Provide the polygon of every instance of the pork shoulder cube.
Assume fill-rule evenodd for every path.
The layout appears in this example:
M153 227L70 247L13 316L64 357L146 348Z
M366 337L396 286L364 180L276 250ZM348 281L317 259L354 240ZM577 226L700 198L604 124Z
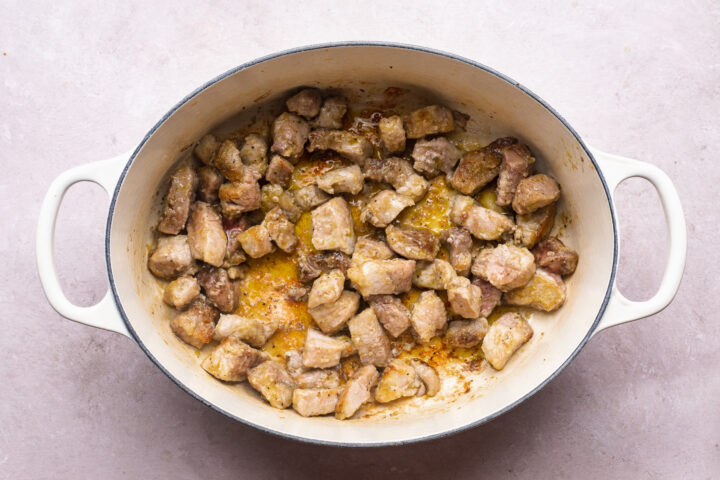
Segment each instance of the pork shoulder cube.
M482 346L482 350L486 360L497 370L502 370L513 354L525 343L532 337L533 333L532 328L527 321L518 314L513 312L510 312L503 315L494 322L490 327L483 340Z
M372 308L367 308L349 321L348 325L353 343L357 349L361 362L366 365L370 364L382 367L386 365L391 356L390 343Z
M309 143L307 147L307 152L313 152L317 150L332 150L354 162L359 165L363 165L366 158L373 154L372 144L367 139L360 135L344 130L315 129L308 136Z
M440 379L435 369L424 362L416 359L412 359L411 364L424 384L425 390L424 394L431 397L435 395L439 392L441 385ZM420 394L423 389L421 388L418 394Z
M196 276L198 282L205 292L206 297L222 312L227 313L232 312L237 307L238 299L238 293L236 287L231 281L225 269L204 266L199 271Z
M220 186L218 193L219 198L221 202L222 214L227 218L238 218L242 213L252 211L261 207L261 192L259 184L255 181L251 182L237 182L225 183Z
M413 169L431 176L436 176L441 172L450 173L461 158L462 152L452 143L444 137L438 137L431 140L422 139L417 141L414 146L412 154L414 160Z
M364 177L359 165L354 165L349 167L343 167L335 169L323 174L317 178L316 183L321 190L333 195L343 193L358 194L363 188Z
M265 138L257 134L250 134L245 137L242 148L240 150L240 157L245 165L256 172L258 177L259 178L263 176L268 168L268 162L267 158L268 144Z
M172 235L177 234L184 229L187 221L191 205L195 197L195 191L198 185L198 179L195 171L189 166L183 166L173 173L170 179L170 184L168 192L165 198L163 213L157 228L159 232Z
M273 251L274 248L272 244L269 230L263 223L249 228L237 235L237 237L241 244L244 251L252 258L259 258Z
M450 322L445 337L445 342L452 347L471 348L476 346L481 343L487 332L489 327L488 322L484 316L473 320L458 320Z
M303 211L296 203L292 194L284 190L279 185L271 184L266 184L261 189L261 208L266 212L270 211L276 206L281 208L289 220L294 223L298 221Z
M550 237L539 243L532 251L534 255L537 265L550 272L556 273L563 276L571 274L575 271L578 261L578 254L573 250L565 246L563 242L556 237Z
M345 290L341 293L339 298L334 302L322 304L307 310L315 322L322 331L327 334L334 333L342 329L346 323L356 312L358 308L360 297L357 293Z
M498 175L502 161L502 157L495 152L484 149L465 153L457 167L450 178L450 184L456 189L462 193L468 195L472 195L489 183Z
M530 175L535 160L526 146L515 143L500 148L499 150L503 157L497 182L497 198L496 203L500 206L507 206L511 204L518 184L524 178Z
M198 200L211 204L217 203L219 199L218 192L224 180L219 171L216 168L206 165L198 168L197 172L199 183L197 193Z
M294 198L295 202L300 209L304 211L308 211L317 206L320 205L330 199L330 196L328 195L315 185L309 185L294 191Z
M280 249L286 252L292 252L295 248L298 242L295 232L295 225L289 221L283 210L279 207L275 207L267 213L262 223L266 228L270 237Z
M368 158L365 164L365 168L364 172L366 177L377 182L390 183L397 193L408 196L416 202L420 200L426 193L429 187L428 181L420 175L416 173L411 164L406 160L394 157L384 159Z
M193 277L188 275L184 275L168 283L164 290L163 299L165 303L179 310L184 309L200 292L200 287L197 280Z
M295 389L295 382L285 368L280 362L273 360L268 360L250 369L247 373L247 379L251 386L260 393L269 402L272 407L282 409L287 408L292 404L293 392Z
M361 214L361 221L369 223L378 228L385 228L399 215L402 210L415 204L412 198L399 194L392 190L383 190L374 195L371 200L367 203Z
M287 109L291 112L306 118L306 119L310 119L316 116L320 111L322 104L322 97L319 91L313 88L305 88L286 100Z
M367 300L381 324L395 338L405 332L410 325L410 313L400 299L391 295L376 295L367 298Z
M456 277L456 273L452 266L445 260L436 259L431 262L418 262L411 282L417 287L438 290L446 290Z
M202 367L209 373L218 379L229 382L240 382L246 380L248 370L257 364L263 357L261 351L255 349L246 344L237 335L230 335L221 342L202 363Z
M400 116L395 115L383 118L378 122L378 127L381 139L385 148L389 152L401 152L405 150L406 141L406 137L402 119Z
M371 400L371 388L378 382L378 372L375 366L371 365L365 365L357 370L346 384L338 400L335 411L336 418L341 419L347 419L353 416L359 409L364 404Z
M352 216L347 203L342 197L336 197L316 208L311 212L312 222L312 242L314 247L319 250L338 250L349 255L353 253L355 242L355 235Z
M308 300L308 308L314 308L320 305L334 302L338 300L343 291L345 280L345 276L340 269L335 269L322 275L314 281Z
M412 282L412 276L415 269L415 261L411 260L397 259L392 259L388 260L369 260L357 265L353 264L347 273L348 278L357 286L357 290L365 297L370 295L389 294L396 294L406 292L410 290Z
M400 359L392 359L382 373L375 391L375 400L381 403L387 403L403 397L415 396L421 387L422 383L415 370L411 365Z
M386 260L392 258L394 255L385 242L367 237L363 237L357 240L354 251L352 255L352 264L359 264L369 260Z
M421 293L417 301L412 305L411 318L411 324L418 338L421 343L428 343L435 334L446 325L447 315L444 303L433 290L429 290Z
M456 195L453 200L451 213L450 217L452 222L467 229L472 235L481 240L496 240L500 238L505 234L513 231L515 226L512 220L508 217L502 214L478 205L471 197L460 195Z
M303 152L306 141L310 132L310 126L305 120L298 116L291 113L284 112L277 117L273 123L272 130L273 143L271 149L271 151L291 160L300 156Z
M299 388L293 391L292 405L294 410L301 415L305 417L324 415L332 413L335 411L337 405L340 392L340 388L334 388L306 389Z
M204 202L195 202L191 210L190 217L187 225L188 241L193 257L206 263L213 266L220 267L223 263L225 256L227 244L227 237L222 224L222 220L219 214L208 204Z
M252 346L258 348L263 346L277 330L278 326L277 320L272 318L263 318L249 317L231 314L221 314L214 330L214 339L220 341L231 335L235 335Z
M482 290L477 286L472 284L468 278L461 276L457 276L449 284L447 290L448 300L454 313L464 318L477 318L480 313L482 302Z
M437 236L429 230L423 228L401 227L397 227L390 225L385 229L387 242L391 249L403 257L416 260L433 260L437 254L439 249L439 240Z
M338 369L304 369L294 377L297 387L297 388L308 389L313 389L334 388L340 386L341 380Z
M482 293L482 302L479 316L487 318L493 311L500 302L502 297L502 291L501 291L485 280L481 278L476 278L471 282L480 288Z
M445 107L437 105L431 105L411 112L405 119L404 122L407 138L412 139L416 139L428 135L451 132L454 128L454 119L451 111Z
M300 282L305 283L318 277L323 273L337 268L346 273L351 264L351 260L349 256L343 253L335 251L319 253L307 255L305 254L298 255L298 276Z
M173 318L170 323L171 330L181 339L186 343L195 347L200 348L212 340L214 331L214 322L219 314L218 310L203 296L199 295L193 299L186 310L180 313Z
M208 134L202 137L194 149L195 156L207 165L212 165L215 156L220 144L214 135Z
M556 204L554 203L539 209L529 214L522 215L520 214L516 215L516 229L514 235L515 242L527 248L533 248L539 240L546 236L552 229L556 211Z
M313 122L313 126L317 128L334 129L341 129L343 125L342 121L347 109L347 101L345 98L338 96L335 96L326 98L323 104L318 115Z
M344 342L323 334L313 328L308 329L303 350L303 367L326 368L333 367L339 364L342 352L345 347Z
M512 305L527 306L532 308L549 312L558 309L564 302L566 298L566 288L562 279L559 275L540 268L538 268L533 276L526 285L517 289L505 293L505 303Z
M222 174L225 177L232 182L237 182L242 183L256 180L260 177L255 171L251 171L243 164L240 151L232 140L224 140L220 146L215 157L214 165Z
M272 183L283 187L287 187L291 179L294 169L294 165L279 155L273 155L269 165L265 174L266 180Z
M472 273L486 280L501 291L507 291L524 286L532 277L535 272L534 258L528 249L506 244L501 244L494 248L483 249L478 255L472 267Z
M173 236L165 236L157 238L157 245L148 259L148 268L155 276L165 279L172 279L185 273L188 273L194 269L194 261L190 246L188 242L188 237L184 235L175 235Z
M538 174L523 179L518 183L512 203L513 210L519 214L528 214L557 201L560 195L560 189L556 181L544 174Z
M459 275L466 276L470 270L472 262L471 247L472 249L472 238L470 234L466 229L459 227L452 227L442 232L441 240L447 245L449 257L449 262Z
M240 265L247 260L247 258L237 237L243 231L248 228L249 224L245 225L243 221L243 226L235 229L235 227L226 229L227 243L225 258L223 264L223 268L228 268Z

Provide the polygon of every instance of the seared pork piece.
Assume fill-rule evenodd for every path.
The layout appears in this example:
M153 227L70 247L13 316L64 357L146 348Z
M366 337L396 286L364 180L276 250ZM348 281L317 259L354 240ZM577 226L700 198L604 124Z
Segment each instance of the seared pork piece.
M413 367L404 361L399 359L392 359L383 372L375 391L375 400L381 403L387 403L403 397L408 397L416 395L423 384Z
M202 367L210 374L221 380L229 382L237 382L244 381L247 377L248 370L257 364L263 357L262 352L249 346L245 343L236 335L230 335L221 342L202 363Z
M290 298L295 301L306 301L309 289L305 287L294 285L287 287L287 293Z
M336 335L334 338L339 341L342 341L344 345L343 351L341 353L341 357L344 358L357 354L357 349L353 343L351 338L347 335Z
M306 283L318 277L324 272L328 272L334 269L339 269L345 274L349 268L351 263L350 257L340 252L333 251L331 252L320 253L309 255L300 255L298 258L298 264L299 282Z
M445 326L447 319L447 315L444 303L433 290L429 290L421 293L417 301L413 304L411 314L411 323L420 343L427 343Z
M298 241L295 232L295 225L289 221L284 212L280 207L275 207L267 213L262 223L266 228L270 237L280 249L286 252L290 252L294 250Z
M217 318L219 314L218 310L202 295L197 295L190 303L187 309L176 316L171 320L170 325L171 330L181 339L186 343L195 347L200 348L212 340L215 326L214 322Z
M314 308L320 305L330 303L337 301L342 293L345 280L345 277L341 270L336 269L322 275L314 281L308 300L308 308Z
M317 206L327 201L330 197L315 185L309 185L294 191L294 200L298 207L304 211L308 211Z
M220 145L216 138L211 134L207 134L200 139L194 150L195 156L207 165L212 165L216 153Z
M273 251L274 248L271 241L270 233L265 224L262 224L253 226L239 234L237 237L241 244L244 251L252 258L259 258Z
M363 210L361 214L361 221L371 224L379 228L385 228L399 215L402 210L415 204L412 198L397 193L392 190L383 190L372 197Z
M461 276L456 276L450 283L447 289L448 300L451 306L453 312L462 317L467 318L475 318L479 316L482 302L482 290L477 286L472 284L468 278Z
M235 335L252 346L258 348L263 346L277 330L278 326L277 320L272 318L262 318L248 317L231 314L221 314L214 330L214 339L219 341L231 335Z
M320 189L330 194L350 193L354 195L360 193L363 188L363 183L364 179L363 174L359 166L353 165L354 166L340 168L330 171L317 178L316 183Z
M345 98L337 96L326 98L317 117L313 122L313 126L317 128L336 129L341 129L343 125L342 120L347 110L347 102Z
M313 88L307 88L300 91L291 97L285 102L288 110L307 119L310 119L316 116L320 111L322 103L322 97L319 91Z
M220 215L208 204L204 202L195 202L191 210L190 217L187 226L188 237L187 237L193 257L204 262L217 267L221 266L224 260L227 246L227 237L225 233Z
M184 309L200 292L200 287L197 281L193 276L185 275L174 280L167 284L164 290L163 299L165 303L179 310Z
M333 367L339 364L342 352L345 346L343 342L321 333L313 328L308 329L303 350L303 367L327 368Z
M391 356L390 343L372 308L367 308L349 321L348 325L353 343L357 349L361 362L366 365L370 364L382 367L386 365Z
M157 245L148 259L148 268L155 276L165 279L172 279L185 273L190 273L194 268L194 262L190 247L188 243L188 237L184 235L174 235L176 236L159 237L157 240Z
M430 397L434 396L439 392L441 384L440 383L440 379L434 368L419 360L412 359L411 364L424 384L425 388L424 394ZM418 393L419 395L422 390L422 387Z
M405 332L410 325L410 313L400 299L391 295L376 295L368 298L367 300L381 324L395 338Z
M251 386L256 390L275 408L283 409L288 407L292 404L293 392L296 387L294 380L280 362L273 360L268 360L250 369L247 373L247 379Z
M509 217L479 205L470 197L458 195L453 200L450 220L457 225L461 226L468 230L472 235L481 240L497 240L505 234L514 230L514 223Z
M261 204L261 191L258 183L255 181L248 183L237 182L225 183L221 185L218 192L224 216L230 218L237 218L240 214L260 208Z
M199 271L196 276L207 297L221 312L226 313L232 312L237 307L238 299L238 293L236 287L231 281L225 269L204 266Z
M514 235L515 242L527 248L532 248L536 243L550 232L553 226L556 209L556 204L554 203L537 210L532 213L523 215L516 215L516 229Z
M331 303L322 304L307 310L315 322L322 331L327 334L334 333L342 329L347 321L354 315L358 308L360 297L357 293L346 290L342 292L337 300Z
M272 130L273 143L271 149L271 151L291 160L299 157L302 153L310 131L310 127L308 123L300 117L291 113L284 112L277 117L273 123Z
M543 174L538 174L523 179L518 183L514 197L512 201L512 208L519 214L528 214L557 201L560 195L560 190L557 182L548 176Z
M501 244L494 248L483 249L476 258L472 268L472 273L486 280L501 291L509 291L524 286L532 277L535 272L534 256L526 249L507 244Z
M243 145L240 151L240 156L244 164L257 173L258 177L262 177L265 173L268 167L267 155L268 145L265 138L256 134L250 134L245 137Z
M285 352L284 357L286 365L286 368L291 375L291 376L296 377L307 370L302 363L302 354L297 350L289 350Z
M316 129L309 134L309 144L307 147L307 152L313 152L317 150L332 150L345 157L357 164L363 165L366 158L373 154L372 144L364 137L348 131L342 130Z
M253 179L256 180L261 177L255 171L251 171L243 164L239 150L234 142L230 140L225 140L220 146L215 157L214 164L217 169L222 173L222 175L232 182L250 183Z
M324 415L332 413L335 411L337 405L340 392L340 388L331 388L309 389L299 388L293 391L292 402L293 408L296 412L305 417Z
M357 370L346 384L338 400L335 411L335 417L341 420L349 418L353 416L361 406L371 400L371 388L377 383L379 375L375 366L371 365L365 365Z
M573 273L577 267L578 259L578 254L573 250L565 246L562 241L555 237L550 237L539 243L533 250L533 252L537 265L550 272L565 276Z
M443 232L440 239L447 245L448 249L450 263L459 275L468 275L472 262L471 247L472 249L472 239L470 234L466 229L458 227L452 227Z
M267 181L274 184L279 185L283 187L287 187L290 181L294 169L294 165L279 155L273 155L266 173L265 176Z
M228 268L239 265L246 261L247 257L243 251L240 243L237 237L241 233L247 228L243 226L243 228L235 228L226 230L227 240L225 259L223 263L223 268Z
M480 288L482 293L482 302L479 316L487 318L490 315L497 305L499 305L502 297L502 291L501 291L488 282L480 278L476 278L471 282Z
M471 348L481 343L487 332L489 327L486 318L481 317L473 320L459 320L450 322L445 336L445 340L447 344L453 347L467 348Z
M417 174L408 161L397 157L392 157L381 160L374 158L367 159L364 172L366 177L377 182L389 183L394 187L397 193L408 196L417 202L424 196L429 187L429 183L421 175Z
M218 191L223 182L223 177L217 169L211 166L206 165L198 168L197 172L199 183L197 194L198 199L204 202L212 204L217 203L219 199Z
M168 192L166 196L162 217L157 227L158 232L172 235L177 234L184 229L187 221L191 204L195 196L195 191L198 185L198 179L194 170L188 166L183 166L173 173L170 180L170 184Z
M297 374L294 378L298 389L307 389L334 388L340 386L341 380L340 375L337 369L310 369Z
M482 349L485 359L497 370L502 370L512 355L525 343L532 337L533 333L532 328L526 320L516 313L511 312L503 315L494 322L490 327L483 340Z
M406 117L404 122L407 138L412 139L416 139L428 135L451 132L454 128L454 119L451 111L443 106L436 105L432 105L413 111Z
M411 287L412 277L415 267L415 261L411 260L395 259L388 260L368 260L358 265L354 263L347 273L348 278L357 286L357 290L365 297L370 295L389 294L396 294L409 291Z
M352 264L359 264L369 260L386 260L392 258L394 255L385 242L384 242L367 237L364 237L357 240L352 257Z
M417 260L433 260L437 254L439 249L439 239L429 230L421 228L403 227L395 227L391 225L385 229L387 241L391 249L400 255L407 258Z
M319 250L338 250L349 255L353 253L355 242L355 236L352 216L347 203L342 197L335 197L312 211L312 242L314 247Z
M261 189L261 208L266 212L277 206L282 209L290 221L294 223L298 221L303 210L296 204L293 196L278 185L270 184L266 184Z
M493 151L487 150L479 150L465 153L457 167L450 178L450 184L456 189L462 193L468 195L472 195L494 179L499 173L502 157Z
M456 277L456 273L452 266L445 260L436 259L431 262L418 262L411 282L417 287L438 290L444 290L448 288L450 284Z
M436 176L441 172L450 173L461 157L462 153L456 146L444 137L439 137L431 140L422 139L417 141L413 149L412 156L414 160L414 169L430 176Z
M499 148L503 158L497 183L497 205L502 206L506 206L510 205L514 197L517 186L522 179L530 175L535 160L526 146L518 144L513 144Z
M541 268L537 268L534 275L526 285L520 288L505 293L505 303L512 305L527 306L538 310L542 310L548 312L558 309L564 302L566 298L566 287L560 275L553 273Z
M406 140L405 131L403 127L403 122L401 117L396 115L380 119L378 126L381 139L385 148L389 152L401 152L405 150Z

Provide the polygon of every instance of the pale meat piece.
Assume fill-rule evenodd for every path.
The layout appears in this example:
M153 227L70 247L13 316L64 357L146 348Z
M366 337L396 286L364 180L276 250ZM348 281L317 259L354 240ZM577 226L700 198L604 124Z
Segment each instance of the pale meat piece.
M254 347L262 347L278 329L278 321L271 317L260 318L243 316L231 314L222 314L217 322L214 333L214 339L220 341L233 334Z
M256 134L250 134L245 137L243 145L240 151L240 156L244 164L256 172L258 177L262 177L268 168L268 162L267 158L268 144L265 138Z
M506 292L523 286L530 280L535 272L535 265L534 258L531 252L525 248L507 244L501 244L494 248L485 248L478 254L472 267L473 274L484 279L500 290Z
M439 392L441 385L440 379L434 368L419 360L412 359L411 364L424 384L425 388L424 394L430 397L434 396ZM422 390L422 387L418 393L419 395Z
M345 347L344 342L323 334L313 328L309 328L306 337L303 349L303 367L328 368L333 367L339 364L342 352Z
M355 235L352 215L346 201L341 197L336 197L316 208L311 212L312 222L312 242L314 247L319 250L338 250L348 255L353 253L355 242Z
M537 245L532 251L537 265L550 272L565 276L573 273L576 269L579 258L577 252L565 246L563 242L556 237L550 237Z
M302 254L298 256L298 274L300 282L305 283L318 277L323 273L329 272L334 269L339 269L345 274L352 263L350 257L340 252L333 251L308 255Z
M292 285L287 287L287 293L288 297L295 301L306 301L309 290L308 288L296 285Z
M313 285L308 298L308 308L314 308L320 305L330 303L337 301L342 293L345 281L345 276L340 269L336 269L322 275L314 281Z
M163 299L165 303L179 310L181 310L188 306L193 299L200 294L200 287L197 280L193 277L188 275L184 275L168 283L164 290Z
M198 282L205 292L206 297L222 312L227 313L232 312L237 307L238 299L238 293L236 287L231 281L225 269L203 266L196 275Z
M188 237L184 235L175 235L158 237L156 246L152 253L148 259L148 268L157 277L169 280L186 273L191 273L196 268L188 241Z
M454 128L454 119L451 111L445 107L437 105L431 105L411 112L405 119L404 122L407 138L412 139L416 139L428 135L451 132Z
M351 338L347 335L336 335L334 338L339 341L343 342L344 346L343 350L341 353L341 357L344 358L357 354L357 349L353 343Z
M344 130L317 129L312 131L308 136L309 143L307 147L307 152L313 152L317 150L332 150L345 157L357 164L364 165L365 161L373 152L372 145L367 139L360 135Z
M271 149L271 151L291 160L297 158L303 153L305 144L310 132L310 126L305 120L298 116L291 113L284 112L277 117L273 123L272 130L273 143Z
M383 190L374 195L364 208L361 214L361 222L369 223L378 228L385 228L399 215L401 211L415 204L412 198L399 194L392 190Z
M461 276L457 276L452 280L448 286L447 291L448 300L454 313L464 318L477 318L480 314L482 302L482 290L477 286L472 284L468 278Z
M513 220L502 214L478 205L471 197L460 195L456 195L453 200L450 218L452 222L467 229L472 235L481 240L497 240L507 233L513 232L515 227Z
M286 368L291 375L295 378L299 375L307 370L302 363L302 354L297 350L289 350L285 352L284 356Z
M461 158L462 152L452 143L444 137L438 137L431 140L422 139L417 141L414 146L412 154L414 161L413 169L431 176L435 176L443 172L449 174Z
M406 141L406 137L402 119L400 116L395 115L380 119L378 126L381 139L385 148L389 152L401 152L405 150Z
M502 206L507 206L511 204L518 184L524 178L530 175L535 160L526 146L518 144L513 144L499 148L503 157L497 182L497 205Z
M188 166L183 166L173 173L170 179L170 184L168 192L165 198L165 202L162 216L156 230L162 233L174 235L184 229L187 221L191 205L195 197L195 191L198 185L198 179L194 170Z
M200 139L194 150L195 156L207 165L212 165L215 156L220 144L212 134L207 134Z
M294 376L297 388L306 389L315 389L334 388L340 386L341 382L340 374L337 369L308 369L310 370L303 371Z
M207 165L198 168L197 172L199 183L197 191L197 195L198 199L204 202L212 204L217 203L219 199L218 192L224 180L222 176L218 170L211 166Z
M502 296L502 291L501 291L488 282L480 278L476 278L471 282L482 290L482 302L479 316L487 318L500 303Z
M359 165L352 165L354 166L338 168L323 174L317 178L316 182L318 187L322 190L330 194L334 195L342 193L358 194L363 188L364 177Z
M380 403L388 403L403 397L408 397L416 395L423 384L413 367L404 361L399 359L392 359L382 373L375 391L375 400Z
M391 249L400 255L408 259L432 261L438 253L439 247L439 238L431 231L423 228L401 227L395 227L391 225L385 229L387 242Z
M272 360L268 360L250 369L247 374L247 378L250 385L264 397L272 407L282 409L287 408L292 404L293 392L296 387L294 380L280 362Z
M295 225L289 221L283 210L279 207L275 207L267 213L262 223L266 228L270 237L280 249L286 252L292 252L295 248L298 242L295 232Z
M298 221L303 211L295 202L293 195L283 189L280 185L266 184L261 189L261 208L266 212L270 211L276 206L281 208L290 221L294 223Z
M293 409L299 414L305 417L324 415L332 413L335 411L337 405L340 392L340 388L330 388L308 389L299 388L293 391L292 403Z
M475 193L494 179L499 174L502 157L493 151L484 149L465 153L457 167L450 178L450 184L457 190L466 195L471 195Z
M534 275L526 285L520 288L507 292L504 297L506 303L510 305L527 306L539 310L550 312L560 308L566 299L566 287L560 275L553 273L541 268L537 268Z
M523 179L518 183L514 197L512 201L512 207L515 212L519 214L528 214L557 201L560 195L560 189L556 181L544 174L538 174Z
M359 264L369 260L384 260L391 259L394 255L385 242L367 237L363 237L357 240L354 251L352 255L352 264Z
M370 364L381 367L385 366L391 357L391 352L390 343L372 308L367 308L349 321L348 325L353 343L357 349L360 360L365 365Z
M211 341L213 337L215 324L214 323L220 313L204 296L200 295L193 299L187 309L176 316L171 320L170 325L171 330L181 339L186 343L196 348L200 348Z
M365 297L370 295L389 294L396 294L406 292L410 290L412 283L412 276L415 269L415 260L393 259L388 260L368 260L358 265L353 264L347 273L348 278L357 286L357 290Z
M452 347L467 348L472 348L481 343L487 332L489 327L488 322L484 316L473 320L459 320L450 322L445 337L445 342Z
M252 258L259 258L273 251L274 249L271 239L269 230L263 223L249 228L241 233L237 235L237 237L244 251Z
M243 213L255 210L261 207L261 192L260 187L257 181L247 183L243 182L237 182L225 183L220 186L218 193L221 204L223 216L227 218L237 218Z
M265 175L266 180L272 183L283 187L287 187L290 181L294 169L294 165L279 155L273 155Z
M532 328L526 320L516 313L511 312L503 315L494 322L490 327L483 340L482 349L485 359L497 370L502 370L508 361L516 351L532 337L533 333Z
M422 343L428 343L445 325L447 321L447 313L443 302L434 291L429 290L421 293L417 301L413 304L411 314L411 324L421 344Z
M470 270L472 262L472 256L471 252L472 244L472 238L470 234L466 229L459 227L452 227L442 232L441 240L447 245L449 257L449 262L459 275L466 276Z
M303 211L308 211L317 206L320 205L330 199L330 196L321 190L315 185L309 185L294 191L294 200L298 207Z
M322 331L327 334L334 333L342 329L346 323L356 312L359 306L360 296L356 293L351 291L345 290L335 302L322 304L316 307L307 309L309 313L315 322Z
M341 420L350 418L359 410L361 406L371 400L371 388L377 383L379 375L375 366L371 365L365 365L357 370L346 384L338 400L335 411L335 417Z
M406 160L396 157L392 157L383 159L370 158L366 160L364 173L366 177L377 182L390 183L397 193L410 197L416 202L420 200L426 193L429 187L428 181L420 175L416 173L411 164Z
M320 111L322 103L322 97L319 91L313 88L306 88L287 99L286 103L287 109L291 112L306 118L306 119L310 119L316 116Z
M225 140L221 145L215 157L214 165L230 182L249 183L262 177L255 171L250 169L243 164L240 151L232 140Z
M416 268L412 280L413 285L422 288L438 290L446 290L457 275L452 266L446 260L436 259L431 262L417 262Z
M524 215L516 214L516 229L514 235L515 242L527 248L533 248L539 240L546 236L552 229L556 211L556 204L554 203L537 210L532 213Z
M396 338L408 329L410 325L410 313L400 299L391 295L376 295L368 298L367 300L381 324L392 336Z
M338 96L335 96L326 98L323 104L318 115L313 122L313 126L317 128L336 129L341 129L343 125L342 119L347 111L347 101L345 98Z
M202 368L215 377L221 380L229 382L240 382L246 380L248 370L254 366L264 358L262 352L249 346L245 343L236 335L230 335L221 342L202 363Z

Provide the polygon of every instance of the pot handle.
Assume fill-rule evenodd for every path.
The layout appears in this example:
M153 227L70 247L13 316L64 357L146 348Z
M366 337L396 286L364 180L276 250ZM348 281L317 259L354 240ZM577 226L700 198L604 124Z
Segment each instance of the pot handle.
M42 286L50 304L59 314L73 321L119 333L132 338L127 329L117 308L110 287L101 302L89 307L81 307L74 304L63 293L58 277L54 255L54 232L57 215L65 193L75 183L89 181L100 185L109 195L113 194L121 173L132 152L128 152L109 159L75 167L60 174L51 184L41 206L36 235L36 256L39 275Z
M614 192L618 184L627 178L640 177L650 181L656 189L661 200L669 233L669 252L664 275L657 293L651 298L645 301L632 301L623 296L615 284L612 288L612 292L605 312L593 335L609 327L646 317L661 311L672 301L679 287L685 265L687 245L687 235L685 219L679 195L669 176L657 167L651 164L610 154L591 148L592 153L601 167L614 206Z

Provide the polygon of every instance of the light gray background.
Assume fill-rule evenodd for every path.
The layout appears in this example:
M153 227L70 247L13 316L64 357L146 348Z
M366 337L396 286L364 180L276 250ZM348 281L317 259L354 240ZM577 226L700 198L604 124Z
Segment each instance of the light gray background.
M438 7L442 2L266 2L125 1L117 2L0 1L0 257L0 310L2 317L0 377L0 478L365 478L434 476L438 478L711 478L720 476L720 397L718 213L720 78L720 6L711 0L682 2L571 1L459 2ZM112 156L134 147L150 127L180 98L213 76L252 58L300 45L344 39L384 40L419 44L460 54L491 66L523 83L557 108L591 145L661 166L675 181L684 203L690 232L686 278L674 303L659 315L602 333L545 389L511 412L486 425L446 439L405 447L351 450L306 445L269 436L232 421L201 405L174 385L127 338L75 324L58 316L46 303L37 278L33 250L35 224L40 201L51 179L70 167ZM102 258L104 218L108 200L97 186L83 185L70 190L58 222L56 251L64 285L72 299L87 306L102 297L107 285ZM663 216L655 191L639 179L619 187L618 210L623 233L619 278L620 289L633 299L649 298L659 282L667 249Z

